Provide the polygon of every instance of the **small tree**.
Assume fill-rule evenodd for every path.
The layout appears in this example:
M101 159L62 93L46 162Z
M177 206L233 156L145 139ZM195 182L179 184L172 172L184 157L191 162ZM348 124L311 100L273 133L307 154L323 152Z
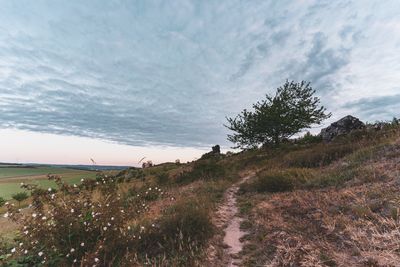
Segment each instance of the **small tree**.
M0 197L0 207L4 206L6 202L4 198Z
M236 118L227 118L229 125L224 126L236 133L228 136L228 140L236 144L235 148L253 148L262 145L276 145L304 129L308 128L313 124L319 124L325 119L331 117L330 113L326 114L326 108L323 106L319 106L320 102L319 98L314 96L315 92L308 82L303 81L299 83L286 81L284 85L278 88L274 96L266 94L266 99L256 103L253 106L254 111L243 110Z
M13 193L12 198L18 202L19 208L21 203L21 202L25 200L29 197L27 193L25 192L20 192L15 194L14 195Z

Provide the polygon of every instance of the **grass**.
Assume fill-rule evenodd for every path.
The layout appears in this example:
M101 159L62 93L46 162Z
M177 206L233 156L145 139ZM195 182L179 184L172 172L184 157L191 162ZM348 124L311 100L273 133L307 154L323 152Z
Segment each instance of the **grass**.
M96 177L96 173L92 171L85 171L62 168L42 167L37 168L0 168L0 189L0 197L3 197L5 199L11 199L11 195L20 192L24 191L20 186L21 182L27 183L36 184L43 188L55 187L55 182L47 180L47 174L60 174L63 178L67 182L71 184L79 184L82 178L92 179Z
M77 170L65 168L45 167L7 167L5 168L0 168L0 179L5 178L11 178L20 177L33 176L46 175L50 173L53 174L74 173L78 173L82 172L81 170Z
M254 160L250 165L259 170L255 177L242 185L238 202L241 213L245 218L243 225L249 232L248 240L243 252L243 266L396 266L400 260L398 240L400 200L398 193L400 189L398 177L398 159L400 155L400 129L391 129L374 132L358 132L353 135L343 137L328 144L317 143L287 147L278 151L253 151L237 157Z

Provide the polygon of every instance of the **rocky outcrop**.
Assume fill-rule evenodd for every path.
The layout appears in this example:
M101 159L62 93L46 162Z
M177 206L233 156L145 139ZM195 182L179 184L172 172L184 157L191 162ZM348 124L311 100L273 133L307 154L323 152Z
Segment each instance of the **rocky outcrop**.
M365 124L357 118L350 115L347 116L331 124L329 127L322 129L320 134L323 140L327 142L331 141L333 139L337 136L347 134L355 130L361 129L365 128Z
M221 156L222 155L220 151L220 146L218 145L216 145L212 147L212 151L209 152L202 155L201 159L213 158L217 158Z
M220 154L220 146L218 145L216 145L212 147L212 153L216 154Z

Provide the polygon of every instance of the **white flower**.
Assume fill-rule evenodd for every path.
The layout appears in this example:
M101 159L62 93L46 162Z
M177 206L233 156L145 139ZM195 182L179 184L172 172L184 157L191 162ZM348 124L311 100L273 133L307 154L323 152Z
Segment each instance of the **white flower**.
M84 182L84 179L81 179L81 182Z
M114 217L111 217L111 220L114 220Z
M122 213L124 213L124 210L119 211Z
M39 252L38 255L40 258L44 253L43 252Z
M71 209L71 213L74 213L74 209Z
M73 184L73 187L76 188L78 186L75 184Z
M35 214L34 212L32 215L33 218L36 218L37 216L36 212Z
M106 231L107 229L106 225L104 228L103 226L103 230Z
M73 262L76 263L77 261L77 259L74 259Z
M26 250L25 249L24 254L27 254L28 252L28 250Z
M3 216L4 218L8 218L9 217L9 213L7 211Z
M48 188L48 191L51 192L52 190L52 188Z
M15 253L16 249L17 248L13 248L12 250L11 248L11 253Z
M71 248L70 252L72 253L76 250L74 248Z
M27 230L23 232L25 233L23 234L28 235L29 231Z
M97 258L95 258L95 262L99 262L99 259Z
M19 243L20 248L22 245L23 247L23 243Z
M131 230L131 227L130 226L126 227L129 229L127 230Z
M45 215L44 217L43 215L42 220L46 220L47 219Z
M83 241L80 245L82 246L80 247L85 247L83 246L85 245Z

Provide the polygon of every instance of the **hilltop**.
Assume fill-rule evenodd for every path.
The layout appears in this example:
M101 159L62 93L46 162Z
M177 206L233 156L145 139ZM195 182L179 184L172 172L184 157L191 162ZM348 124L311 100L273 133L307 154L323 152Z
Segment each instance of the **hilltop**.
M7 216L15 222L14 231L18 234L15 240L6 240L0 251L4 265L18 264L68 265L80 264L85 265L141 266L145 265L164 266L225 266L235 263L241 266L394 266L400 261L399 246L399 184L400 128L397 122L358 127L324 141L321 136L306 135L295 140L288 140L276 146L250 149L237 153L223 154L216 150L191 163L169 163L142 169L130 168L113 175L98 174L96 179L87 179L76 187L64 183L57 177L49 177L59 185L52 193L32 188L34 206L21 214L9 203ZM29 235L20 235L27 230Z

